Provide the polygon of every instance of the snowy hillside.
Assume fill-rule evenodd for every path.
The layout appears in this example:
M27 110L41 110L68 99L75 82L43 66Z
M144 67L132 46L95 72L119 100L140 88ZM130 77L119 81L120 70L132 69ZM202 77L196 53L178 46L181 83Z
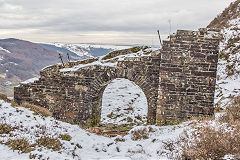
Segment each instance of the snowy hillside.
M225 107L230 102L232 98L240 95L240 41L240 16L239 16L235 19L231 20L228 22L229 26L221 30L221 31L223 38L222 42L220 44L220 52L218 65L217 78L217 83L215 97L215 103L218 103L220 106ZM240 13L240 8L239 11Z
M187 123L176 126L166 126L158 127L154 126L136 127L129 131L129 134L123 137L119 136L111 138L90 133L80 128L76 125L73 125L56 120L51 117L42 117L27 109L22 107L12 107L10 103L7 103L0 99L0 114L1 118L0 123L0 147L1 159L7 160L39 159L48 159L52 160L61 159L91 160L96 159L110 159L108 158L127 160L133 159L137 160L158 159L163 159L167 158L165 152L163 142L172 139L177 138L180 133L187 127ZM20 148L14 147L19 140L22 144ZM11 148L16 150L12 152Z
M55 160L59 159L84 160L99 160L103 159L116 160L143 160L176 159L181 157L184 147L191 147L190 144L195 143L194 139L185 136L195 137L199 134L203 134L200 129L211 132L205 134L211 142L211 136L216 137L226 133L228 134L234 133L235 128L219 122L219 118L224 114L217 114L216 119L210 118L189 121L178 125L160 126L138 126L133 128L124 136L109 137L102 132L98 132L99 135L91 133L86 130L82 129L78 126L58 121L51 117L46 117L42 116L37 113L23 107L14 107L9 103L0 100L0 146L1 160L9 160L44 159ZM233 156L230 154L226 154L231 152L226 151L218 155L218 157L226 159ZM215 141L213 144L209 144L212 148L212 145L218 146L219 142ZM214 136L218 129L222 134ZM213 152L211 151L205 154L210 154ZM221 142L228 143L220 139ZM227 147L228 144L221 147ZM200 155L199 151L196 150Z

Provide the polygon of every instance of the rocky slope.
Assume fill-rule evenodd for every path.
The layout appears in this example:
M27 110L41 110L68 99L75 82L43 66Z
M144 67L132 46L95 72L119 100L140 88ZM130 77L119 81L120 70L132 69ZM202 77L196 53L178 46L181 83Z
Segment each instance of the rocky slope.
M208 27L213 28L217 28L221 29L222 39L220 43L220 50L218 66L217 77L217 82L215 98L215 102L222 107L225 107L230 101L231 103L232 98L240 95L240 38L240 0L238 0L232 3L231 3L229 7L227 8L208 25Z

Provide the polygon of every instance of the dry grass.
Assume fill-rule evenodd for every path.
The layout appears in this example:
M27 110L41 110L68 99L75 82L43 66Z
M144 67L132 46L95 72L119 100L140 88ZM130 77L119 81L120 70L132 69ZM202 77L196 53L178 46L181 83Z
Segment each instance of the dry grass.
M214 159L220 159L224 157L225 155L230 154L235 155L240 152L240 145L239 141L240 137L240 125L239 125L235 127L233 132L228 132L223 128L218 129L212 128L208 126L200 128L199 128L191 133L193 134L190 135L186 133L182 141L183 142L182 147L183 152L179 159L190 159L188 160L197 159L201 160ZM193 141L189 140L193 138Z
M137 140L146 139L147 139L149 138L149 134L150 132L154 132L154 129L150 126L148 127L147 127L136 129L131 131L131 136L132 134L131 139L135 141Z
M14 101L7 98L7 95L3 94L0 93L0 100L4 100L5 102L12 103L10 104L14 107L19 105Z
M198 125L206 121L213 120L207 118L206 120L202 119L196 123L199 123L192 126L192 133L188 133L186 130L184 136L180 137L181 143L180 147L182 150L182 154L179 155L178 159L197 159L201 160L210 159L222 159L225 155L229 154L237 156L240 152L240 145L239 141L240 137L240 97L236 97L233 103L228 107L225 115L220 118L220 122L227 123L228 125L228 129L225 125L217 129L215 127L211 127L208 125Z
M222 122L230 124L230 125L240 121L240 95L239 97L235 97L233 100L233 103L229 106L228 106L226 110L226 114L225 114L220 118L220 122Z
M36 105L25 102L21 104L21 106L29 109L37 114L47 117L48 116L52 116L52 113L47 109Z
M58 151L60 150L62 145L60 141L58 139L47 137L43 137L37 140L37 144L40 146L43 146L49 149L53 149L54 151Z
M24 139L17 139L13 140L9 140L6 142L6 146L7 145L13 150L19 150L23 153L28 153L34 150L34 145L30 145L28 141Z
M9 125L5 124L0 124L0 134L7 134L14 130L14 128Z
M148 130L145 128L141 129L139 129L131 131L132 136L131 139L135 141L138 140L144 139L148 139L149 137Z
M236 1L231 3L229 7L228 7L219 15L206 27L211 28L223 28L228 26L228 23L229 19L236 18L239 14L239 13L238 9L237 9L240 2L240 0L236 0Z

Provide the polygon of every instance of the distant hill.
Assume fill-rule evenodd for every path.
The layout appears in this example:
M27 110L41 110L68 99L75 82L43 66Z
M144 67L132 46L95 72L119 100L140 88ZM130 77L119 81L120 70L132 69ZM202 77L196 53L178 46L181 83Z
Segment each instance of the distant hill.
M0 62L1 66L0 71L1 74L5 73L6 74L6 78L10 78L16 75L19 79L24 80L29 78L33 76L33 74L37 74L39 70L47 65L49 65L57 62L58 60L58 54L57 52L48 50L44 48L37 44L26 41L15 39L3 39L5 40L0 40L0 47L2 48L0 51L1 58L2 60Z
M105 55L110 52L116 50L124 49L133 47L131 46L133 45L123 45L105 44L96 44L78 43L53 43L49 44L39 44L42 46L48 49L53 50L58 50L56 51L65 53L68 52L69 54L73 53L78 55L79 56L84 57L82 56L89 57L97 57Z
M11 38L7 39L0 39L0 92L9 94L11 91L10 87L17 84L19 81L23 81L30 78L34 77L38 75L40 70L45 67L60 62L59 58L59 52L45 48L38 44L27 41ZM71 54L72 59L81 59L81 57L75 54ZM64 57L66 61L66 54Z
M56 46L53 44L49 44L39 43L39 45L46 49L53 51L55 51L61 53L65 55L69 54L71 56L71 60L79 60L79 55L74 52L71 51L65 48ZM91 55L82 55L80 56L82 59L86 59L91 57Z
M217 78L217 83L215 97L215 103L223 107L230 103L233 97L240 96L240 39L240 0L238 0L232 3L219 15L207 26L210 28L217 28L221 29L222 39L220 43L220 49L218 65Z

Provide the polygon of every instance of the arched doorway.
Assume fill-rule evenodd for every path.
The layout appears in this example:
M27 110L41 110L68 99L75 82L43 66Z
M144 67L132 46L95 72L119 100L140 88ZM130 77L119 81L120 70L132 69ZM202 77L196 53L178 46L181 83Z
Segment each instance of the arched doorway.
M100 122L102 125L107 124L115 124L119 125L124 124L133 125L146 124L147 122L148 106L147 99L142 89L133 82L123 78L116 78L109 84L108 84L103 93L102 98L101 117Z

